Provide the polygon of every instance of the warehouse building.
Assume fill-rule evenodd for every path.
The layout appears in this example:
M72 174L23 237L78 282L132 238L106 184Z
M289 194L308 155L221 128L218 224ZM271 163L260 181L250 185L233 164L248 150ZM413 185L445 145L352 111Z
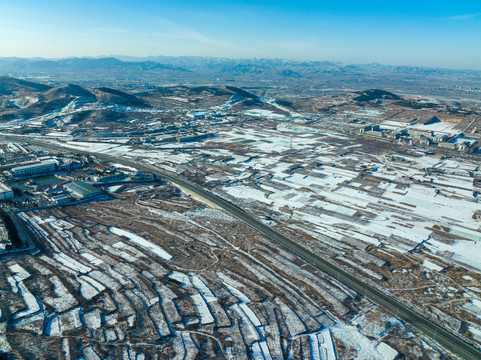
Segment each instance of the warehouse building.
M89 184L82 182L78 181L76 182L72 182L64 185L64 188L69 192L71 196L81 200L94 198L102 195L102 191Z
M58 161L53 159L44 160L34 164L27 165L15 167L11 169L11 175L18 177L24 177L31 176L53 172L57 169Z
M5 200L12 199L14 196L12 188L5 184L0 182L0 200Z
M70 197L63 193L64 194L60 194L52 196L51 199L57 204L63 204L71 202L71 198Z

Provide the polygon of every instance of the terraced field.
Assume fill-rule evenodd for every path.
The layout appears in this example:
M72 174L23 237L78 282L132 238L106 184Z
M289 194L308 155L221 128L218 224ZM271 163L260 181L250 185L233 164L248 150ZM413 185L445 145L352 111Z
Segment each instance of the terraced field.
M396 319L369 303L357 294L295 256L283 250L242 223L220 210L208 208L168 185L125 188L114 201L85 204L81 206L26 212L20 214L45 250L32 254L17 255L1 262L2 269L0 281L2 304L0 344L2 351L38 358L51 358L52 352L60 358L187 358L244 358L267 359L300 358L325 359L344 358L361 351L377 359L395 358L398 353L417 351L418 355L435 358L441 354L428 339L415 335Z

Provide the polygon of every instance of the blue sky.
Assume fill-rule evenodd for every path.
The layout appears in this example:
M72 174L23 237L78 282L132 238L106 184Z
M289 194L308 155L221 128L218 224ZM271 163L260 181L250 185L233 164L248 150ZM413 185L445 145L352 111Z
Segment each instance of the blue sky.
M340 61L348 63L376 63L399 65L481 69L481 0L467 1L341 1L250 1L208 0L202 1L172 0L94 0L71 1L45 0L0 0L0 56L41 57L49 58L79 56L122 55L140 56L161 55L181 56L186 55L233 57L275 57L279 58Z

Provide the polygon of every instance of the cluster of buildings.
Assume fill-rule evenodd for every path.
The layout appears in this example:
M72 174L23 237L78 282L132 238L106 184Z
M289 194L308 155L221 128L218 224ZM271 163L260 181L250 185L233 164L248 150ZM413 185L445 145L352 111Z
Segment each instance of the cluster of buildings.
M59 204L69 203L70 202L95 198L103 195L102 190L90 184L80 181L75 181L71 182L67 182L53 185L43 185L35 186L32 190L39 194L42 194L43 197L54 203ZM4 183L0 182L0 201L10 200L14 198L14 193L12 187Z
M236 115L227 115L221 112L213 111L200 111L198 112L193 112L183 115L173 122L160 125L159 127L153 130L149 131L147 142L159 142L164 143L169 142L191 142L200 141L215 136L215 134L207 131L204 127L237 121Z
M445 91L450 92L462 93L473 94L481 94L481 89L477 87L466 86L452 85L439 85L433 89L438 90L445 92Z
M95 198L103 195L102 190L90 184L80 181L68 181L69 177L63 179L54 174L63 171L68 171L82 166L82 162L72 158L42 157L31 157L19 156L16 161L3 161L2 170L6 182L0 182L0 201L11 200L15 198L14 188L18 188L18 184L24 184L22 190L18 190L17 196L17 200L24 201L36 201L59 204ZM123 177L121 173L109 177L118 179ZM38 184L35 180L40 177L49 181L40 181ZM24 191L28 188L28 192Z
M438 132L417 128L410 128L399 130L392 130L384 129L379 125L369 125L360 129L361 133L371 136L381 138L391 139L399 143L406 142L412 145L433 146L437 146L441 148L467 152L479 142L475 139L468 138L461 134L455 136L451 136Z
M14 200L18 202L25 202L36 203L40 206L71 203L100 197L106 194L100 187L114 184L132 181L151 181L155 179L152 175L139 172L132 172L128 174L114 167L101 170L97 168L88 166L88 161L82 158L78 159L71 157L44 157L32 158L27 162L20 162L23 158L22 156L18 162L11 162L0 164L0 171L3 170L3 182L0 180L0 201ZM71 174L70 170L81 168L78 172ZM66 175L58 175L62 172Z
M38 158L34 156L30 156L28 157L18 157L15 161L12 159L0 166L0 170L4 170L3 174L7 177L23 178L34 177L53 173L57 171L65 171L80 167L81 166L81 162L77 160L67 158L65 159L61 159L54 157L42 157Z
M208 111L202 111L179 114L172 121L166 122L155 121L147 124L149 129L143 129L140 131L132 132L128 144L132 145L145 144L168 143L180 143L201 141L208 138L215 137L215 132L209 131L209 128L227 123L234 123L246 118L238 114L226 114L219 111L210 110ZM102 136L114 137L120 135L117 133L111 133L107 134L102 134ZM99 136L98 132L96 135Z
M1 206L10 211L18 206L22 208L27 207L39 208L60 205L69 205L93 199L107 199L106 191L111 192L109 187L117 187L112 185L141 181L156 181L155 175L145 174L134 169L130 171L121 171L115 167L107 168L102 164L98 165L92 165L92 161L83 155L59 157L48 156L44 153L40 155L36 150L26 154L26 150L20 151L20 145L9 144L8 147L0 147L0 202L4 202ZM14 245L9 237L10 227L8 231L0 215L0 253L11 251Z

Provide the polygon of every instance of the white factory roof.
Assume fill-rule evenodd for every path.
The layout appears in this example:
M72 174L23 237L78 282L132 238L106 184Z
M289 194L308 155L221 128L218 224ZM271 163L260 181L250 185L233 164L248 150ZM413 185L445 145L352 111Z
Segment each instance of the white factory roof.
M0 193L3 193L8 192L13 190L9 187L9 186L5 184L0 182Z
M33 168L40 166L53 164L57 165L59 161L52 159L48 160L42 160L41 162L28 165L19 166L12 169L12 171L16 171L24 169Z

